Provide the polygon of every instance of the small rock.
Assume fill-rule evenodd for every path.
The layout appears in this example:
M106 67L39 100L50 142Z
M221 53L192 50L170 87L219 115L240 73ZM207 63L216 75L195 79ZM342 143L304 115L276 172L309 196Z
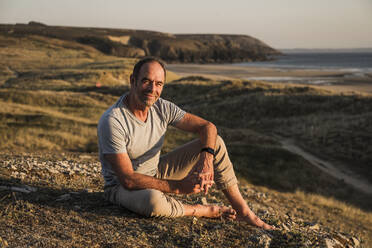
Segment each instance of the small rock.
M358 239L354 237L350 238L350 239L352 243L353 243L354 247L359 247L360 245L360 243Z
M309 229L314 230L319 230L320 228L319 224L318 223L306 222L305 221L304 225L308 226Z
M50 168L49 166L48 171L52 173L57 174L59 173L59 171L53 168Z
M260 198L264 198L265 199L267 197L265 193L261 193L261 192L257 194L257 197Z
M357 247L357 246L352 243L354 243L352 239L353 238L349 238L344 235L340 233L336 233L338 234L335 237L334 235L334 239L338 241L343 244L344 244L345 247L352 247L351 245L355 245L353 247Z
M311 225L309 228L309 229L314 230L319 230L320 228L319 224L313 224L315 225Z
M284 230L289 231L290 231L290 228L286 225L284 223L281 225Z
M196 217L193 217L192 222L194 223L192 224L196 224L198 220Z
M268 235L264 234L258 238L259 240L259 245L260 245L265 248L269 248L272 240Z
M343 235L339 233L336 235L342 240L346 241L349 239Z
M89 155L85 155L83 154L78 157L81 159L90 159L93 158Z
M8 247L8 242L4 239L0 237L0 243L1 247Z
M326 247L329 248L343 247L341 243L338 241L334 239L329 239L327 238L325 239Z
M26 174L22 172L19 172L18 175L19 178L23 180L26 176Z

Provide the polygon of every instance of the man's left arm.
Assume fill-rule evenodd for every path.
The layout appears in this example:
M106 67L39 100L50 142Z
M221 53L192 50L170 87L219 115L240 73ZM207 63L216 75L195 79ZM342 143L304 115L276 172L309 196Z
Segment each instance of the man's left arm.
M217 136L217 129L214 124L195 115L188 113L187 112L180 121L175 124L176 127L182 130L199 134L202 149L203 148L210 148L215 149L216 140ZM209 188L212 186L214 178L213 164L213 160L214 156L210 153L205 151L201 153L200 158L193 170L199 173L201 180L201 188L204 189L204 192L207 193Z

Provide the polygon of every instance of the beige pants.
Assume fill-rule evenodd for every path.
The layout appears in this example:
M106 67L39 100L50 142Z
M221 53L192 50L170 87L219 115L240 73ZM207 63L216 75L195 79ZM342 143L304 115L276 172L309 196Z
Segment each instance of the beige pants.
M184 206L180 201L160 191L152 189L136 190L131 191L123 188L120 184L112 187L105 189L105 195L106 199L113 203L124 207L136 213L146 216L154 216L177 217L184 215ZM199 138L186 144L161 157L159 163L156 178L165 179L179 180L184 178L190 171L199 159L201 147ZM218 135L215 148L216 154L214 160L214 180L218 189L224 189L238 182L234 173L232 164L228 156L225 144L220 136Z

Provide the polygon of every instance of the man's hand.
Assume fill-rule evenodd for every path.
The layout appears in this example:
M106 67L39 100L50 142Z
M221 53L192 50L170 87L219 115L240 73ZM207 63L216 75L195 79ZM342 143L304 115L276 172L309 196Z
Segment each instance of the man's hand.
M201 192L201 186L199 182L199 177L197 173L194 173L190 174L183 179L179 181L178 182L178 188L177 193L182 194L193 194Z
M199 160L195 167L199 177L201 190L206 194L207 194L209 189L214 183L214 178L213 159L213 155L209 153L203 152L202 152Z
M191 194L198 193L202 191L207 194L210 187L214 184L213 155L208 153L203 152L200 156L199 160L195 166L185 178L179 181L178 186L178 193L183 194Z
M177 121L176 127L182 130L195 133L199 133L201 147L209 147L214 148L216 143L217 133L217 129L214 124L190 113L186 113L184 117L178 122ZM199 176L200 180L201 190L207 194L209 188L213 185L214 181L213 160L213 155L205 152L201 152L199 160L193 169L190 173L197 172Z

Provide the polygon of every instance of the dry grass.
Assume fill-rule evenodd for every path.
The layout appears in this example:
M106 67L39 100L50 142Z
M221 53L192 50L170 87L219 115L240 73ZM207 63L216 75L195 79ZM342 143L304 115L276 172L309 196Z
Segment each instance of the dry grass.
M372 229L371 225L372 221L372 211L364 211L343 201L339 201L332 197L325 197L321 195L310 193L305 193L301 191L296 191L294 195L292 194L288 195L289 197L293 196L296 202L301 202L306 205L311 211L313 218L317 219L322 223L335 227L340 230L346 231L355 235L358 233L362 234L366 240L366 244L371 244L372 240L371 237ZM368 201L368 198L364 200Z
M191 83L187 80L179 81L169 86L166 96L177 101L181 106L190 111L203 116L221 127L240 128L246 128L293 138L301 143L307 149L317 153L343 161L352 165L351 169L372 181L372 175L368 165L372 163L372 145L372 121L371 117L372 111L372 96L333 94L329 92L308 87L294 87L261 83L256 82L226 81L206 85L205 81ZM175 92L184 92L189 98L184 98Z
M367 223L372 223L372 213L363 211L350 205L336 199L332 197L326 197L319 195L310 193L306 193L302 191L296 191L295 196L298 200L309 203L315 206L321 206L324 208L332 208L341 210L340 215L339 221L345 218L350 218L350 215L357 223L366 223L363 225L367 226Z
M308 87L238 81L220 81L197 77L181 78L170 72L164 92L164 98L172 100L186 110L213 121L217 126L228 147L244 192L249 188L271 195L265 201L247 193L245 195L255 211L265 208L272 215L264 216L271 223L278 224L284 221L288 212L297 218L297 223L314 222L320 223L330 230L352 233L368 242L372 236L371 197L360 193L341 182L326 176L303 159L280 148L279 141L271 134L277 134L293 138L307 149L342 161L353 166L353 170L372 180L371 170L368 166L372 160L372 129L372 97L357 95L341 95ZM0 36L0 43L0 106L0 147L3 160L19 157L22 151L49 161L65 159L83 162L75 152L88 152L91 161L97 161L96 124L101 114L129 87L127 80L134 60L105 56L93 49L67 42L36 37L14 39ZM12 185L28 184L39 188L39 194L24 195L7 191L0 191L1 206L0 235L9 241L35 246L116 247L136 241L133 246L154 246L160 239L165 246L186 246L191 244L208 248L212 244L222 244L229 247L249 244L257 246L257 241L250 240L258 231L242 225L216 220L201 220L194 224L187 218L182 218L178 221L164 219L158 220L140 218L136 215L102 201L102 193L81 194L69 202L54 202L57 197L67 192L81 191L85 189L102 190L102 178L98 175L90 177L79 175L72 176L34 172L23 180L13 178L8 169L0 169L1 184ZM286 233L279 232L274 235L273 247L283 245L294 247L306 239L305 234L299 230ZM176 131L172 127L167 134L163 152L167 152L196 136ZM222 194L214 190L209 201L223 202ZM199 202L200 195L185 198L189 202ZM97 80L102 83L102 87L96 87Z

